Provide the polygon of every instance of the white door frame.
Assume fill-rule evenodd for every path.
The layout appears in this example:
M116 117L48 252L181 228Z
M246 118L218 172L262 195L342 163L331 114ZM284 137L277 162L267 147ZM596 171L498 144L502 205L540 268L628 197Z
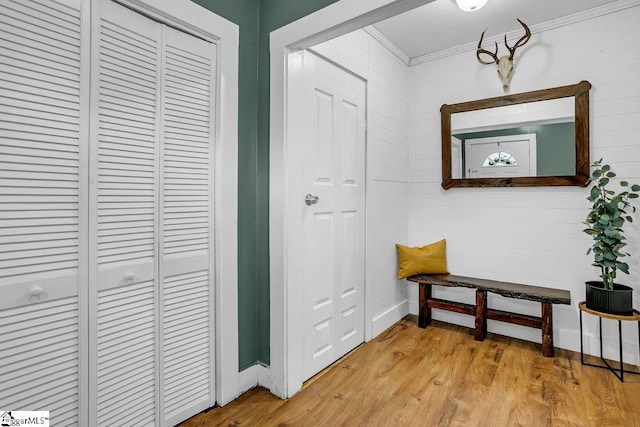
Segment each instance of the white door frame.
M239 377L237 287L237 211L238 137L237 133L238 115L238 74L239 26L188 0L115 0L127 7L187 32L203 37L217 45L217 55L216 124L214 146L214 205L215 309L215 386L217 403L223 405L231 401L241 393Z
M299 284L289 283L287 273L289 266L286 243L288 238L287 223L287 138L286 134L287 114L286 98L288 53L312 46L430 2L434 0L341 0L275 31L270 34L270 202L269 206L270 242L270 380L268 385L273 394L286 399L300 390L302 383L301 370L291 368L300 361L295 359L303 342L296 332L295 324L298 320L292 315L300 301L296 296L296 288ZM365 340L371 339L372 334L370 304L365 296Z
M452 147L451 152L452 165L451 167L452 175L452 179L461 179L462 177L463 166L462 161L462 141L456 137L452 135L451 146ZM455 174L456 168L454 165L457 166L458 174ZM455 156L454 153L458 153Z

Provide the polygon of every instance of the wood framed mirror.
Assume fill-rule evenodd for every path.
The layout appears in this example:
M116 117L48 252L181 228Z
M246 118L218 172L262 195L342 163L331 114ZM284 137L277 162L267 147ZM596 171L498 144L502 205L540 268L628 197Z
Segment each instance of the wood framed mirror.
M455 104L444 104L441 108L442 158L442 186L445 190L454 187L520 187L543 186L586 186L590 175L589 136L589 91L592 85L585 80L578 84Z

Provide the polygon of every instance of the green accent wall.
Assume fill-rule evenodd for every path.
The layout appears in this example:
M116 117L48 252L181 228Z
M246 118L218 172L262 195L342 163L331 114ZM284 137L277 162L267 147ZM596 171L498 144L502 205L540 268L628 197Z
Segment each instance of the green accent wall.
M238 191L238 290L239 366L243 370L257 363L270 364L269 331L269 146L269 33L274 30L333 3L338 0L191 0L196 3L239 25L239 99L238 160L239 164Z
M575 126L573 122L563 123L551 124L513 128L490 131L466 133L453 135L463 141L463 163L464 161L465 151L464 142L466 139L525 134L536 134L537 160L537 176L570 176L575 175Z
M258 337L260 333L258 329L258 302L256 295L259 284L257 278L257 233L256 228L257 208L256 204L257 166L257 122L258 114L257 91L259 0L191 0L239 26L239 45L238 152L238 290L239 365L241 370L255 364L258 359L259 350Z

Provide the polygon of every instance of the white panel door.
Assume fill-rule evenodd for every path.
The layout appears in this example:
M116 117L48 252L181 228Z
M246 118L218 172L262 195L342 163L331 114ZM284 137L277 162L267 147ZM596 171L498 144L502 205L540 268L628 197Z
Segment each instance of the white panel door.
M292 95L300 100L291 113L290 143L295 145L302 167L296 191L298 198L295 209L299 212L298 222L293 224L293 239L298 240L299 253L292 253L292 262L298 266L298 285L303 287L304 301L299 302L304 306L303 378L307 379L364 341L364 312L365 142L365 103L366 89L364 81L306 51L302 55L303 63L302 84ZM308 206L304 199L308 193L311 200Z
M516 135L468 139L464 141L467 178L494 177L517 177L536 176L536 134L531 134Z
M81 382L85 380L86 343L83 333L81 299L86 293L86 195L85 191L86 173L83 162L87 152L81 137L81 110L86 108L81 88L81 57L81 22L80 1L62 1L2 0L0 5L0 407L4 410L50 410L52 426L80 425L83 418L80 398Z

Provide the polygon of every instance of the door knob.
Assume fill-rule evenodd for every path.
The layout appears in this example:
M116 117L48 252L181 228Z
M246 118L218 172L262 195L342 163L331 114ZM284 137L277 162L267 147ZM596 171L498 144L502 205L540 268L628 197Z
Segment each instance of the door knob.
M29 290L29 292L30 296L35 297L39 297L43 292L43 288L40 286L32 286Z
M319 202L319 197L311 194L307 194L304 200L307 206L310 206Z

